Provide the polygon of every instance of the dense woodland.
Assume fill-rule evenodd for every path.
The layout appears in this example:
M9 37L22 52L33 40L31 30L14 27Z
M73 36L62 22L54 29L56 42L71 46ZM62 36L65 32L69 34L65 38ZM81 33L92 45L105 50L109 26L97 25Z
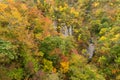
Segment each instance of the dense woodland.
M0 0L0 80L120 80L120 0ZM88 63L88 59L87 49L91 38L95 46L94 56L92 58L91 62Z

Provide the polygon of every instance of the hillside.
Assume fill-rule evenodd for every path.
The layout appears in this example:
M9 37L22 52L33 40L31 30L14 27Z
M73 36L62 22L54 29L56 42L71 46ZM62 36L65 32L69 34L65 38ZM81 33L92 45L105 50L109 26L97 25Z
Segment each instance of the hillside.
M120 0L0 0L0 80L120 80Z

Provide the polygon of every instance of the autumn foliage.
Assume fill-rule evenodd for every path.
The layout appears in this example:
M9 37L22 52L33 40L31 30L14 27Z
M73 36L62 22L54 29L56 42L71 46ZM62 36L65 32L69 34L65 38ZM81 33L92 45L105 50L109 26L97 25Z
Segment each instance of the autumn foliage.
M120 78L120 48L120 19L119 0L102 1L96 0L0 0L0 80L119 80ZM91 37L94 42L95 46L95 52L93 57L89 65L87 62L88 59L87 50L89 43L90 45L89 41ZM64 27L65 25L68 29L72 27L72 35L67 36L61 31Z

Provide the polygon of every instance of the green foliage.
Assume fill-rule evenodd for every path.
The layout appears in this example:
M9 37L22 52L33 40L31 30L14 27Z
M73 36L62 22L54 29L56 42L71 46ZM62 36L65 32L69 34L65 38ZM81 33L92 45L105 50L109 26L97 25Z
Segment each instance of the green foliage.
M43 62L43 70L46 72L52 72L53 68L53 66L52 61L50 61L46 59L44 59Z
M97 73L97 71L95 67L95 66L86 65L85 62L86 64L86 60L81 56L73 54L74 55L71 55L70 65L69 72L70 70L69 74L68 72L70 80L105 80L103 76ZM83 61L80 61L81 60Z
M9 72L8 74L12 80L13 79L19 80L23 79L24 73L23 69L19 68L18 69L14 69Z
M98 60L98 62L100 65L99 64L100 70L101 71L106 75L104 76L110 78L115 79L119 73L119 66L118 68L119 64L119 60L120 56L119 54L120 50L119 43L120 45L119 40L119 36L120 38L119 33L118 29L119 30L120 30L119 27L115 26L117 27L112 26L110 29L110 27L106 28L102 28L100 32L100 34L103 34L100 36L99 43L98 42L99 46L101 45L101 47L98 48L97 52L98 52L100 56ZM115 65L112 65L113 64Z
M120 80L120 68L119 70L120 64L120 25L120 14L119 5L120 1L118 0L103 1L93 0L4 0L0 2L0 66L0 80L58 80L114 80ZM89 43L88 40L91 38L93 38L95 42L95 49L96 47L95 55L92 60L91 64L87 64L86 58L82 57L81 53L84 55L87 51L87 47ZM61 30L65 26L72 27L73 35L69 37L66 37L61 34ZM57 32L53 27L53 22L56 22Z
M15 46L10 43L11 42L0 40L0 57L1 61L6 61L5 60L6 57L8 60L13 60L17 58L17 56L15 50ZM4 60L2 60L2 59L3 59Z
M60 65L60 61L62 61L67 60L67 56L69 56L71 52L70 52L72 48L73 50L74 46L72 40L71 39L73 38L62 38L58 36L50 36L52 37L48 37L44 39L41 43L39 49L40 47L40 52L41 50L44 54L44 56L43 57L53 62L52 65L57 68L61 67L58 65ZM44 60L43 61L44 63Z
M62 52L64 54L68 54L71 49L74 48L73 44L70 40L70 39L65 38L67 39L61 38L58 36L54 36L52 37L48 37L43 40L40 45L40 49L44 54L45 52L45 55L49 54L51 51L57 48L59 48ZM71 37L71 39L72 39L72 38Z

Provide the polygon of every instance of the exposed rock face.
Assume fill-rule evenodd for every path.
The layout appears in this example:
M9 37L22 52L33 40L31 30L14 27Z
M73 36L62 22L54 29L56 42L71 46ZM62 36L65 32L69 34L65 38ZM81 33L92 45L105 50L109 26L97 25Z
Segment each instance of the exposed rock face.
M64 24L60 29L60 33L61 33L65 36L72 36L73 34L73 30L72 26L69 26L69 27ZM58 27L57 28L57 23L58 22L54 21L53 26L55 29L56 31Z
M89 58L92 58L95 50L95 47L93 43L90 43L88 47L88 50Z

